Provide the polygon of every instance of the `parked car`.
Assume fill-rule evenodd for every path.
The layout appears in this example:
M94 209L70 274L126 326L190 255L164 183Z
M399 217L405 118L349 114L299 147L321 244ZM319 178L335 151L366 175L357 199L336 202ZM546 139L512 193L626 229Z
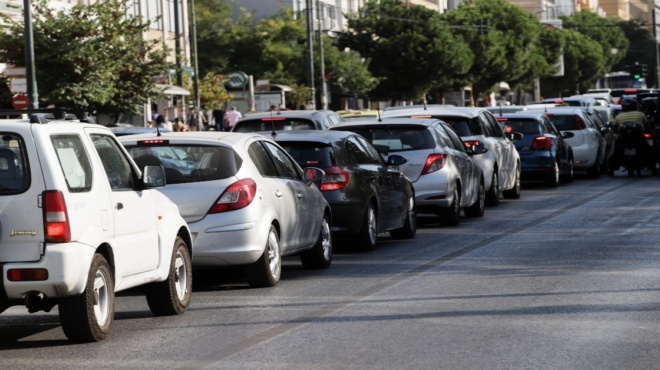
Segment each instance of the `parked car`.
M555 128L552 122L545 114L539 112L533 113L520 112L501 115L496 119L507 133L516 132L523 134L523 138L514 142L521 159L521 181L544 181L548 186L555 187L559 185L560 181L572 182L574 177L573 168L573 156L572 149L564 139L573 137L574 133L566 131L561 132Z
M486 190L486 204L493 206L499 203L501 195L509 199L517 199L521 196L520 177L520 157L513 143L514 140L520 139L520 135L515 133L507 137L491 112L483 108L445 107L430 107L425 109L418 109L400 110L384 113L383 117L403 117L434 118L446 122L462 139L469 146L483 146L488 150L483 155L475 156L474 158L484 173Z
M398 155L390 155L386 163L374 147L362 137L352 132L342 131L305 131L293 132L279 132L273 139L288 152L303 169L311 166L323 168L325 175L321 181L320 189L331 207L334 221L332 228L333 236L346 237L354 242L356 247L363 250L374 250L377 240L377 233L389 232L394 239L409 239L415 236L417 226L415 208L415 197L412 182L401 172L390 167L403 165L407 159Z
M480 217L484 215L485 197L485 183L483 173L474 158L482 155L488 151L484 146L466 146L457 134L440 120L431 119L390 118L375 120L357 120L333 127L330 130L351 131L362 136L389 159L390 155L399 155L405 158L406 162L397 166L412 182L415 192L415 209L418 214L433 214L439 216L439 221L446 225L456 225L460 222L461 210L469 217Z
M533 104L545 104L550 103L555 104L558 106L563 106L590 107L596 105L596 100L593 96L579 95L580 96L575 96L560 98L552 98L544 99L538 102L532 103Z
M342 116L346 120L366 118L377 118L380 114L380 110L369 110L371 109L363 110L347 110L337 111L338 114Z
M540 110L529 110L530 113L542 113L547 115L559 131L568 131L574 133L574 137L565 139L573 149L574 167L575 170L586 171L590 177L597 178L601 173L601 168L605 163L607 158L606 143L605 139L588 113L583 107L557 107Z
M194 235L193 266L220 266L243 265L249 285L255 287L268 287L276 285L281 278L281 256L299 254L303 266L310 268L327 268L332 262L332 241L330 228L332 217L330 206L312 180L319 181L324 174L321 169L309 168L304 172L282 148L269 138L255 133L232 133L211 131L166 133L161 135L136 135L124 136L119 139L138 164L163 164L167 175L167 184L160 191L177 204ZM171 159L162 156L164 148L187 153L183 161L193 163L191 172L177 172L177 167L169 167Z
M115 127L109 127L112 132L117 136L140 134L163 132L170 132L171 130L166 129L162 128L152 127L147 127L125 126L117 126Z
M269 131L292 130L326 130L333 126L341 123L345 121L343 117L335 112L330 110L297 110L293 111L281 111L254 113L248 114L238 121L231 132L252 132Z
M523 105L496 105L498 106L490 107L486 107L484 108L488 110L496 117L497 117L503 114L510 113L527 110L527 106Z
M2 120L3 133L0 142L0 241L0 267L2 271L0 291L0 312L13 305L25 305L30 312L49 311L57 304L62 328L67 338L75 342L93 342L102 340L109 334L114 318L116 292L144 285L148 306L158 316L183 314L190 303L192 291L192 236L176 205L156 189L164 185L165 174L160 166L142 166L138 168L110 130L104 126L76 121L64 121L49 115L32 114L29 120L21 119Z

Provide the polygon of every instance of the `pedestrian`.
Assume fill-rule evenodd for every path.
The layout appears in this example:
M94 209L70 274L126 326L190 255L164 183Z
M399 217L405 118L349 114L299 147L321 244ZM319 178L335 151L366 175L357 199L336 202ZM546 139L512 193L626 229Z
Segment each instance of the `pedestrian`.
M237 122L242 118L242 114L238 111L237 110L236 106L232 106L230 111L226 113L227 131L231 131L236 123Z
M217 109L212 111L212 122L213 126L216 131L224 131L225 129L225 111L221 109Z
M191 131L203 131L207 125L206 118L203 114L197 114L195 107L190 107L190 111L188 115L185 123L189 126Z
M184 123L184 121L182 117L176 117L174 122L173 125L173 131L176 132L180 132L189 131L189 128Z

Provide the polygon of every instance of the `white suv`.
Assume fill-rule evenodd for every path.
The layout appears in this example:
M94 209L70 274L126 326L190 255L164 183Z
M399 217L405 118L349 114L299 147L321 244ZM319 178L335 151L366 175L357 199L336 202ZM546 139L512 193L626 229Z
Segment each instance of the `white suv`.
M192 287L191 253L192 249L191 234L176 205L154 188L164 185L164 169L159 166L137 167L109 129L99 125L63 119L69 118L58 112L59 120L43 114L33 114L29 119L0 119L0 267L2 274L0 289L0 313L11 306L24 305L31 313L43 310L48 312L57 304L63 331L69 339L76 342L101 341L109 332L114 316L115 292L146 284L146 298L151 311L157 315L183 314L190 302Z

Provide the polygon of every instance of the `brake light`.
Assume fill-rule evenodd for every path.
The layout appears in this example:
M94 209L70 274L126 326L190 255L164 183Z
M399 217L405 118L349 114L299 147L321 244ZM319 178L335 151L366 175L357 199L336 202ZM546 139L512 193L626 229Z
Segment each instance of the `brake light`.
M574 116L577 124L577 128L580 130L586 129L586 125L584 121L579 115L576 115Z
M431 173L437 171L441 169L445 166L447 158L447 154L430 154L427 159L421 175Z
M466 140L468 141L464 141L466 148L469 148L473 146L481 146L484 144L478 140Z
M45 241L54 243L59 242L70 242L71 238L70 227L67 210L63 194L61 191L55 190L50 190L42 192L43 210L43 215L45 230Z
M219 213L236 210L246 207L252 202L255 197L257 188L256 182L249 178L238 181L228 186L216 202L209 211L208 213L211 214Z
M555 99L554 102L556 104L563 104L563 100L561 99Z
M649 133L644 133L645 140L646 139L651 139L652 137L653 136Z
M631 89L624 89L624 93L636 93L637 91L638 90L633 88Z
M287 118L283 117L269 117L265 118L262 118L261 121L283 121Z
M44 281L48 280L48 270L43 268L37 268L35 269L9 269L7 272L7 279L10 281Z
M165 139L151 139L147 140L143 140L137 141L137 146L164 146L169 145L169 140Z
M552 141L548 138L544 136L537 136L533 141L530 148L535 149L546 150L550 149L552 145Z
M344 188L348 185L350 178L349 172L344 171L340 166L333 166L324 169L325 173L321 181L320 191L325 191L336 190Z
M508 118L503 117L500 117L496 118L496 121L499 122L504 122L508 121Z

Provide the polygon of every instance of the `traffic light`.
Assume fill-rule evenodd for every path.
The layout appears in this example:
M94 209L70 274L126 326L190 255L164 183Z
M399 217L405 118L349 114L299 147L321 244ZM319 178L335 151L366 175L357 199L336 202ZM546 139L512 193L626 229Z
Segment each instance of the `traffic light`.
M632 65L630 70L629 71L632 76L635 80L640 79L642 76L642 66L637 62L633 65Z

